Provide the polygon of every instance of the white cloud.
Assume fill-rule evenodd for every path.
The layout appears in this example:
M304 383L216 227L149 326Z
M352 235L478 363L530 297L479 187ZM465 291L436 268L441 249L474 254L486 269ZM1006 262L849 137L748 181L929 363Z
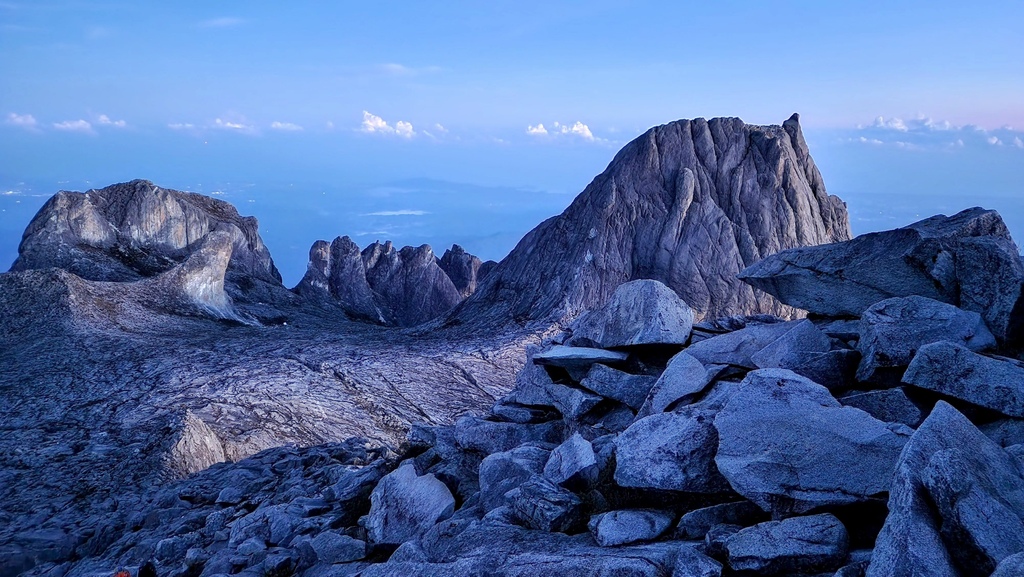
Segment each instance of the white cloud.
M335 126L333 122L333 121L328 120L325 124L326 129L329 130L334 130Z
M23 194L19 191L11 190L8 190L0 192L0 196L19 196Z
M246 124L243 122L235 122L226 120L219 118L215 118L215 127L221 129L240 132L250 133L254 133L255 129L252 125Z
M170 123L166 126L173 130L190 130L195 128L194 124L188 123Z
M591 141L595 140L594 136L588 126L579 121L577 121L571 126L560 125L556 122L554 126L561 131L562 134L570 134L579 136L585 140Z
M989 144L995 146L1002 146L1003 142L999 138L995 136L990 137L985 140Z
M436 131L442 134L445 134L449 132L444 126L439 123L435 123L434 127Z
M1015 137L1013 143L1014 146L1018 148L1024 149L1024 140L1023 140L1019 137Z
M97 118L97 124L117 127L118 128L122 128L126 127L126 121L122 120L114 120L110 119L107 115L103 114Z
M414 136L415 132L412 124L405 121L397 121L394 126L390 125L381 117L364 110L363 113L363 120L359 129L361 132L391 135L396 135L405 138L410 138Z
M428 211L419 210L401 209L403 210L387 211L380 211L362 214L362 216L420 216L430 214Z
M386 63L379 66L380 70L387 74L394 76L414 76L439 72L441 68L437 66L413 67L408 66L397 63Z
M92 125L88 121L81 119L77 120L65 121L57 123L53 123L53 127L58 130L73 132L92 132Z
M876 139L871 139L861 136L856 141L864 144L877 145L875 146L884 144L882 140Z
M37 127L37 122L33 115L27 114L20 115L15 113L9 113L5 120L5 124L11 125L28 129L33 129Z
M872 127L895 130L902 132L908 131L908 128L902 119L898 118L891 118L887 120L882 116L877 116Z
M241 18L233 17L221 17L206 20L199 22L197 26L204 28L225 28L238 26L244 22Z
M544 127L543 123L539 123L536 125L528 125L526 132L527 134L535 136L547 135L548 133L547 129Z
M275 121L271 123L270 127L275 130L288 131L299 131L303 130L303 127L293 123Z

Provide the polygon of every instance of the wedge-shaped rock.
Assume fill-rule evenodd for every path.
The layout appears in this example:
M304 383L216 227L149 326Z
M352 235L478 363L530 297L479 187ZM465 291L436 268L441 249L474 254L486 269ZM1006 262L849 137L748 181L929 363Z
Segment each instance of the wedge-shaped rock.
M719 440L715 463L735 491L767 510L777 513L803 513L822 506L854 503L886 492L891 471L912 431L903 425L882 422L857 409L840 405L825 388L785 369L764 369L749 373L715 419Z
M486 456L481 463L479 469L480 503L485 512L507 504L505 494L542 472L551 452L537 447L525 446Z
M672 357L661 375L654 384L639 411L638 416L644 416L663 412L675 403L688 404L694 399L706 388L717 371L710 371L699 361L687 352L683 351Z
M1013 554L1024 550L1024 479L1011 456L983 434L952 406L941 400L905 447L893 476L888 506L889 514L877 540L867 577L886 577L986 575L995 570L998 563Z
M694 313L671 288L656 280L638 280L620 284L606 304L581 316L571 327L574 344L604 348L638 345L663 344L684 345L688 341L694 320Z
M858 316L871 305L892 297L917 295L953 304L983 314L996 334L1003 334L1021 295L1021 264L1007 256L1018 254L1004 223L995 211L973 208L949 217L938 215L896 230L866 234L849 241L826 245L789 249L768 257L740 272L739 279L774 296L785 303L810 312L830 316ZM991 283L990 275L998 275L999 281ZM979 242L976 237L988 239Z
M598 544L604 547L609 547L656 539L666 532L676 517L673 513L664 511L647 509L635 509L633 510L615 510L593 516L588 523L588 527Z
M634 375L608 367L604 365L596 364L591 367L586 376L580 384L584 387L604 397L618 401L627 405L634 409L639 409L643 403L657 379L647 375Z
M765 576L803 574L813 574L836 570L841 567L848 554L849 539L846 527L830 513L761 523L742 530L726 540L725 547L727 551L729 567L735 571Z
M549 383L543 386L555 408L565 417L570 420L575 420L594 408L604 400L601 396L587 391L561 384ZM594 365L597 367L602 365Z
M858 348L862 356L857 375L859 381L869 381L886 377L886 370L904 367L909 364L920 347L937 341L947 341L962 345L974 351L984 350L996 346L996 341L978 313L965 311L946 303L918 296L889 298L871 306L863 314Z
M716 364L727 364L752 369L758 368L751 357L784 335L803 321L791 321L793 322L751 325L739 330L723 334L701 341L690 346L685 351L705 365Z
M729 486L716 468L714 458L718 442L717 433L712 423L715 412L694 408L688 408L679 412L655 414L638 420L616 438L616 467L614 477L617 484L624 487L715 493L726 491Z
M592 444L577 433L552 451L549 459L543 468L544 477L556 484L572 489L582 490L591 486L597 479L599 469L595 453Z
M406 461L394 471L383 478L371 494L371 509L364 523L369 537L374 543L395 545L417 538L436 523L451 516L454 510L455 501L447 486L430 474L417 477L414 464L410 461Z
M964 347L950 342L939 342L920 347L903 378L903 382L914 386L933 391L1014 417L1024 417L1024 366L1012 361L995 359L975 353Z
M573 347L557 345L543 352L537 353L532 357L535 364L553 366L571 369L587 369L596 363L614 364L625 362L628 358L628 353L585 347Z

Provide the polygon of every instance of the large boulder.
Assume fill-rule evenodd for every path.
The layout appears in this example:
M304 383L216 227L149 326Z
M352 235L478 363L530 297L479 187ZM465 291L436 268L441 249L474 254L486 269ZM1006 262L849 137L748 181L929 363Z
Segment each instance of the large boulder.
M693 324L694 314L688 305L670 288L657 280L637 280L621 284L604 305L583 315L570 327L573 342L583 345L605 348L639 345L666 344L684 345L688 341Z
M654 384L639 410L638 417L663 412L675 404L689 404L709 385L716 371L709 370L699 361L687 352L683 351L673 356L660 376Z
M618 436L615 443L616 465L614 479L619 486L626 487L708 493L727 492L728 485L715 466L715 453L718 443L718 436L713 424L714 412L694 407L675 412L654 414L637 420Z
M650 392L657 379L648 375L635 375L620 371L601 364L595 364L589 370L580 385L606 398L620 402L634 409L639 409Z
M988 575L1005 559L1024 550L1024 479L1012 456L986 437L952 406L940 401L904 448L892 479L888 505L889 513L878 539L866 577L886 577Z
M903 378L904 383L952 397L1014 417L1024 418L1024 366L1017 361L997 359L978 354L961 345L949 342L938 342L921 347L910 364Z
M413 461L406 461L394 471L383 477L371 494L371 509L364 522L368 536L374 543L396 545L419 537L436 523L451 516L454 510L455 500L446 486L431 474L417 476Z
M735 491L767 510L779 514L802 513L824 506L854 503L875 497L887 491L889 475L912 431L904 425L883 422L858 409L843 406L833 398L826 388L785 369L764 369L750 372L714 420L719 439L715 463Z
M915 295L906 297L896 297L878 302L867 309L862 316L858 347L862 356L857 375L858 381L884 380L887 371L908 366L920 346L939 341L948 341L978 351L995 347L996 341L978 313L965 311L946 303Z
M728 566L738 572L768 576L802 574L814 574L839 569L847 558L849 539L846 527L830 513L761 523L739 531L725 541Z
M758 368L752 357L794 329L804 321L793 321L782 323L772 323L748 325L741 329L711 337L690 346L684 351L705 365L714 364L727 364L749 369Z
M507 494L514 518L525 527L542 531L567 533L579 529L583 523L583 501L573 493L554 484L541 476L535 476Z
M531 446L522 446L507 451L492 454L483 459L479 468L480 503L485 512L507 505L505 494L543 471L550 456L550 451Z
M544 477L556 484L572 489L582 490L587 488L597 480L599 469L597 459L592 444L577 433L552 451L548 460L543 469Z
M636 542L653 540L659 537L668 530L675 518L673 513L664 511L648 509L632 509L611 511L592 516L587 526L598 544L605 547L617 546Z
M741 283L735 276L743 268L785 248L846 240L850 234L845 204L828 194L803 138L797 114L779 126L754 126L733 118L682 120L653 128L624 147L610 164L561 215L547 220L525 236L516 247L452 316L461 323L486 324L495 322L568 321L608 301L619 284L638 279L655 279L667 285L702 318L755 313L791 314L793 310Z
M993 333L1004 341L1012 340L1022 321L1021 287L1024 276L1018 250L1001 218L995 211L973 208L949 217L938 215L895 230L866 234L849 241L821 246L790 249L768 257L741 272L738 278L788 304L813 313L831 316L858 316L870 306L888 298L915 295L934 299L980 313Z

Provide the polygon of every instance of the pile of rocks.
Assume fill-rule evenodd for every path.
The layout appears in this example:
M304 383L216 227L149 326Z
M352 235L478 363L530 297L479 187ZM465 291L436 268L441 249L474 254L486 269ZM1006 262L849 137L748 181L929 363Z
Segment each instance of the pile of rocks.
M273 450L234 465L219 465L160 492L136 518L135 531L73 564L39 566L38 575L82 575L150 562L160 575L273 574L390 576L555 575L718 576L722 575L953 576L1019 575L1024 568L1024 363L1016 359L1024 267L997 214L975 210L841 243L782 252L742 275L787 304L800 303L816 315L792 322L768 316L733 317L694 324L694 313L671 289L652 279L621 284L607 303L579 318L564 335L529 350L529 360L511 393L496 403L487 416L463 416L451 427L414 426L398 457L368 450L356 440L343 446Z

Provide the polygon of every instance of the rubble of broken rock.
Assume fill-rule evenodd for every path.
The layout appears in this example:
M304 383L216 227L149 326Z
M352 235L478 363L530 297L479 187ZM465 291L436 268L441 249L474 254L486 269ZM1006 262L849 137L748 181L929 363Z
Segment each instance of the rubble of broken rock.
M973 253L969 262L958 261L956 246L1017 250L1008 236L991 237L993 213L971 211L908 228L930 227L932 267L907 266L900 274L935 275L945 249L955 251L943 275L947 298L906 292L927 282L894 283L880 270L847 287L839 312L789 321L763 315L694 323L690 307L657 281L641 280L620 285L607 305L585 314L563 334L532 349L513 390L484 416L464 416L451 426L413 425L402 448L374 447L363 440L306 448L275 448L236 463L221 463L151 493L145 506L132 514L127 534L114 534L97 519L92 536L63 563L38 564L31 574L48 576L107 575L121 567L135 574L187 576L239 575L378 576L558 575L717 576L725 575L950 576L1017 575L1024 564L1024 365L1017 357L1023 267L989 271L967 269L1006 260ZM833 267L813 267L861 242L863 263L889 263L889 244L854 241L797 250L802 270L798 281L758 282L783 302L815 302L846 273Z

